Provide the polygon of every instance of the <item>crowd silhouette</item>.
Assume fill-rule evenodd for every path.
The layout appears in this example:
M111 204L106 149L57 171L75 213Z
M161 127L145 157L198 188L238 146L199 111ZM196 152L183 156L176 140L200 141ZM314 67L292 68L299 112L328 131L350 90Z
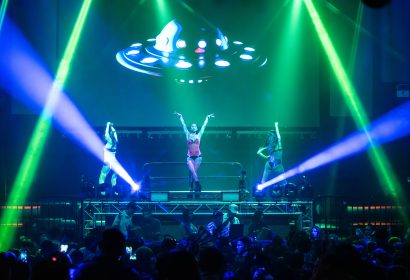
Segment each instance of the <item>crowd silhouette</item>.
M410 230L394 234L388 227L374 227L370 226L353 228L351 236L341 237L335 232L329 233L317 226L303 230L290 226L287 236L279 236L261 220L263 213L257 212L252 226L244 236L234 239L221 235L212 235L205 226L194 226L191 214L187 212L181 221L183 232L182 237L178 240L162 232L160 236L152 235L150 241L141 235L127 239L118 228L96 229L80 240L75 240L72 234L57 228L50 229L44 234L28 230L19 236L14 248L0 254L0 279L142 279L146 280L201 279L205 280L224 279L254 280L259 279L291 280L314 279L379 279L394 280L409 279L410 257ZM61 250L67 244L67 252Z

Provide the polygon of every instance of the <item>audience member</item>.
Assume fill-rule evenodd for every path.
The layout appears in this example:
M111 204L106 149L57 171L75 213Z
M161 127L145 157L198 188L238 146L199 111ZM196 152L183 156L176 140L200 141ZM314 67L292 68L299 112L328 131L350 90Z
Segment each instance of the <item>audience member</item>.
M190 236L193 234L194 234L198 233L198 229L192 222L193 218L193 214L192 211L186 208L184 208L182 213L181 222L179 226L179 229L181 238Z
M178 251L173 251L167 254L162 255L158 260L157 264L158 272L158 280L179 280L183 279L198 280L200 279L200 273L197 261L196 260L192 253L184 251L180 251L176 250Z
M140 223L143 238L147 241L157 241L161 239L161 224L160 220L154 217L151 210L152 209L146 208L142 210L142 216L141 225Z
M132 222L132 218L137 208L136 203L132 201L127 204L125 210L117 215L114 220L112 226L114 228L116 228L120 230L127 240L130 234L130 233L133 229L135 227Z
M239 209L238 205L234 204L230 204L226 213L224 213L223 218L223 227L225 232L224 235L229 237L230 233L230 225L233 224L240 224L240 222L237 216L239 212L238 209Z
M410 265L410 244L406 238L401 239L397 228L390 230L381 226L366 227L365 234L360 233L347 238L338 236L337 231L332 229L332 234L321 236L321 230L314 226L306 231L293 226L286 241L280 235L267 234L263 240L255 240L255 229L251 235L232 240L227 229L228 223L223 222L224 214L216 209L213 214L212 221L206 226L200 226L197 233L187 234L184 238L177 240L167 232L162 237L159 219L152 218L152 212L145 212L140 225L147 226L146 235L150 235L153 242L144 242L142 237L127 241L119 228L111 228L104 231L97 229L91 231L85 238L83 248L77 245L70 234L62 235L63 228L54 229L44 236L40 246L31 241L30 233L26 227L16 234L16 247L7 252L0 253L0 279L22 279L26 280L47 279L136 279L152 280L193 279L211 280L222 279L253 279L297 280L312 279L358 279L393 280L409 279ZM262 212L255 211L253 219L254 228L260 228ZM58 242L69 244L69 255L59 252ZM186 209L183 213L183 222L192 223L192 213ZM131 254L125 254L125 245L132 245ZM161 242L155 242L154 238L163 238ZM233 207L231 214L238 213ZM118 218L121 222L121 213ZM125 212L127 216L133 215Z
M248 230L248 235L256 239L263 231L267 226L266 222L264 220L264 214L262 210L256 210L253 215Z
M222 279L225 271L226 265L224 256L217 248L213 247L206 247L201 250L199 256L199 264L201 276L201 279L206 280L215 280Z
M112 228L104 231L99 245L101 252L101 256L96 257L93 261L80 265L74 275L74 279L79 280L86 280L93 279L97 280L108 279L123 279L127 280L132 279L139 279L136 271L128 267L118 259L124 254L126 241L124 235L118 229Z
M226 237L230 236L229 235L229 231L223 224L223 214L221 211L218 210L214 211L212 217L212 221L207 224L207 229L210 234L214 239L221 236Z

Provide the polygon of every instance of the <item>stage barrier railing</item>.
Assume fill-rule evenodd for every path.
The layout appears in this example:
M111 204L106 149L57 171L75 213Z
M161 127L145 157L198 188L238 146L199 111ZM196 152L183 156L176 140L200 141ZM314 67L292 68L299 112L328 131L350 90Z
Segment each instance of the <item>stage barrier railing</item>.
M142 192L159 191L187 191L190 189L191 175L187 167L187 162L148 162L143 165L144 178L142 184ZM242 187L244 187L245 172L241 163L237 162L202 162L198 174L202 187L202 191L211 191L230 190L237 191Z

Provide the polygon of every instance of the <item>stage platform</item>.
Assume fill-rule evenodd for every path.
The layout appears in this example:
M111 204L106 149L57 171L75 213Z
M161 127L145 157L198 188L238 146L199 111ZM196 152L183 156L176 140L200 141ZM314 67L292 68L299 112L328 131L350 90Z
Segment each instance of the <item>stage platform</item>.
M192 200L170 201L136 201L138 209L135 214L137 217L142 214L142 210L147 208L151 209L153 215L159 218L163 223L169 225L173 223L177 226L180 217L184 208L190 209L194 215L193 219L198 221L199 225L204 225L205 221L211 221L212 214L215 210L226 211L231 203L237 204L239 208L239 212L238 217L242 223L248 224L252 216L256 210L262 210L266 218L273 223L281 224L287 228L291 225L293 225L300 229L307 229L313 226L313 201L253 201L249 202L237 201L218 201ZM81 207L83 215L83 234L85 235L95 228L100 227L104 228L110 226L115 216L126 207L129 201L117 201L85 200L81 202ZM200 193L205 197L215 193ZM177 193L181 196L186 194ZM195 194L191 193L192 197Z
M400 213L404 211L408 213L409 205L403 209L394 205L350 204L342 197L317 197L313 199L288 199L283 198L273 201L271 197L264 197L257 201L252 197L245 201L237 201L238 193L212 191L197 193L177 191L170 192L153 192L147 196L159 200L154 201L141 197L135 197L117 200L74 197L57 198L51 201L28 202L24 205L0 205L0 215L6 210L14 212L15 220L7 224L0 225L20 228L24 231L29 229L35 222L37 229L47 232L54 227L74 232L76 236L83 237L95 229L104 229L110 227L116 215L121 212L130 201L135 201L137 206L135 218L138 222L142 217L142 210L148 208L152 210L153 215L159 219L163 226L163 233L171 235L177 231L183 209L187 208L192 211L194 224L198 226L205 226L212 218L212 214L215 210L226 211L231 203L237 204L239 209L238 217L245 226L245 232L256 209L264 212L266 221L269 227L284 238L291 226L306 231L314 225L318 225L326 230L336 232L345 236L350 236L354 227L369 224L379 227L394 227L398 229L404 227ZM222 202L222 198L228 200Z

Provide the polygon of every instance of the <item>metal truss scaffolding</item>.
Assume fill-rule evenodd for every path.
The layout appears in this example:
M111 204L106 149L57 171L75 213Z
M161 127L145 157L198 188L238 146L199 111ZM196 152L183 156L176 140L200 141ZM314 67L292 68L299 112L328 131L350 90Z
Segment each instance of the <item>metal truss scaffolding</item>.
M313 201L276 201L268 202L264 202L235 202L239 208L239 218L248 216L252 216L256 210L262 210L265 215L271 215L282 216L286 215L293 218L296 226L300 229L306 229L313 226ZM135 215L141 214L142 210L147 208L151 210L154 215L159 217L172 215L177 216L182 214L183 209L187 208L191 210L194 216L205 215L211 216L215 210L226 211L231 203L230 202L202 201L148 202L144 201L142 202L136 202L138 208ZM91 230L97 227L102 227L109 226L109 222L119 213L124 210L129 201L108 201L86 200L82 202L83 224L83 234L87 234Z

